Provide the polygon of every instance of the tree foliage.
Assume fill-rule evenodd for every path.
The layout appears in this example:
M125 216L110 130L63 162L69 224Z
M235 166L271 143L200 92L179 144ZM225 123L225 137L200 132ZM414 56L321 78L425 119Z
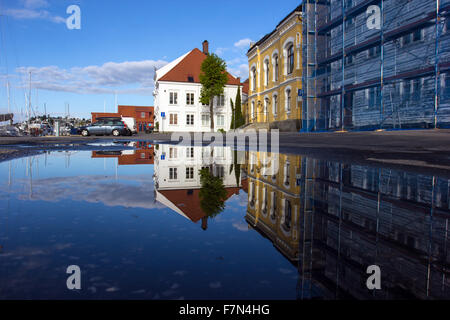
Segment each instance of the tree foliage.
M228 80L225 61L221 59L221 58L214 54L209 54L203 62L201 66L200 82L202 86L201 90L200 101L202 104L211 106L210 107L211 131L214 131L214 116L213 105L214 97L222 95L224 92L224 88Z
M235 102L231 101L232 111L232 118L231 125L230 129L236 129L244 125L245 124L245 120L243 115L242 112L241 91L240 87L239 87L236 95Z
M225 206L225 202L227 193L222 179L213 175L208 168L200 170L201 189L199 194L200 198L200 206L203 211L207 216L212 218L218 215L224 210Z

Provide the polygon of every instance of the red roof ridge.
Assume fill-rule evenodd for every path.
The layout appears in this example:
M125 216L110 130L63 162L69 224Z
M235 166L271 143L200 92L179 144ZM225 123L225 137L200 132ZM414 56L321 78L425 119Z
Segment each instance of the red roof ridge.
M159 81L175 82L200 83L201 65L206 57L208 56L197 48L194 48L177 64L174 67L158 80ZM240 81L232 75L227 71L228 80L227 85L240 85Z

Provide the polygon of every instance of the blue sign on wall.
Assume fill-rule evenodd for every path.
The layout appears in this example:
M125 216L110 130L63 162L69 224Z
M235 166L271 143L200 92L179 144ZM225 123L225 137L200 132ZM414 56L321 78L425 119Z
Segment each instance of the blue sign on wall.
M165 155L161 155L161 160L165 160Z
M166 117L165 112L161 112L161 117L164 118Z
M298 96L301 97L303 96L303 90L302 89L298 89Z

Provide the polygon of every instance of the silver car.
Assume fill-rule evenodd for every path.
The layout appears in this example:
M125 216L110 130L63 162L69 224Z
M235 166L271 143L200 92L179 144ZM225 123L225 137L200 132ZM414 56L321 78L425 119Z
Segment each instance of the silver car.
M116 136L125 135L129 135L130 131L122 120L112 119L110 120L99 120L89 126L84 127L80 128L81 134L82 136L99 135L111 135Z

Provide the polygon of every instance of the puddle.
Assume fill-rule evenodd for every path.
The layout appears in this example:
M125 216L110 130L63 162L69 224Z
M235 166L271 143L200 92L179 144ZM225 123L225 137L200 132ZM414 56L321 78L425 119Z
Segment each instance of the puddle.
M448 179L383 168L340 163L301 156L248 151L236 153L227 148L193 147L120 142L125 149L108 149L118 143L89 145L108 148L94 151L52 152L0 163L0 299L345 299L450 299L450 256L449 252L450 184ZM81 291L67 290L67 268L73 264L81 268ZM381 290L372 291L367 288L367 267L377 265L381 271ZM207 184L200 177L200 169L207 169L211 174Z

